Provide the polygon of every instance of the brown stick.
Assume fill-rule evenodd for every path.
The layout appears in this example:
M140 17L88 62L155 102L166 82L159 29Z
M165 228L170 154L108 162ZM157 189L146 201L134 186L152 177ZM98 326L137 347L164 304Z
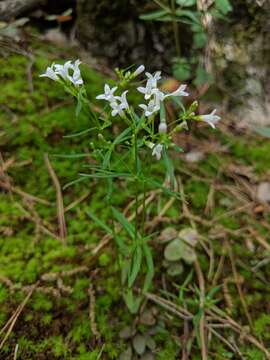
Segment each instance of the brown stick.
M199 284L200 292L200 307L202 311L202 315L201 315L199 327L200 332L201 348L201 352L202 360L207 360L208 358L207 352L206 337L205 330L206 332L205 316L204 312L205 292L205 284L203 274L199 263L197 259L194 264L195 266L195 270L197 274Z
M226 246L227 246L229 251L228 251L231 263L232 270L235 284L237 288L239 295L241 303L242 303L243 309L251 329L253 328L252 320L250 315L248 309L247 305L244 299L244 295L241 287L239 281L239 279L236 267L233 253L230 245L227 241Z
M35 285L33 285L28 294L22 303L19 305L14 313L8 321L7 323L2 329L0 333L0 334L8 327L7 333L5 335L1 343L0 344L0 349L3 347L11 332L18 318L31 296L38 284L37 282Z
M49 160L48 154L45 154L44 157L45 162L54 185L56 190L57 204L57 212L59 227L59 233L61 240L64 245L66 245L66 241L67 231L65 220L64 211L63 199L61 187L59 181L53 168Z

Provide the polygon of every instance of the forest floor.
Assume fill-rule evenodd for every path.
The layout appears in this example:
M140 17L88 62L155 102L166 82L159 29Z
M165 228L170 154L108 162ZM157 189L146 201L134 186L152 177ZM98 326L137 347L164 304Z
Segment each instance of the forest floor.
M208 359L237 359L260 360L269 358L270 350L270 240L270 206L262 200L270 198L269 184L270 144L269 140L237 128L233 118L225 114L216 132L201 126L177 138L178 145L184 147L184 153L175 155L176 172L181 200L169 200L156 191L147 194L151 207L151 215L147 219L149 226L157 235L151 242L156 270L153 287L146 297L139 315L131 315L123 303L116 246L87 215L89 208L107 223L110 215L104 203L105 183L93 180L76 184L60 192L58 186L63 186L76 178L86 159L54 156L89 152L89 137L62 137L89 128L89 119L82 117L74 121L74 103L58 85L38 77L52 61L77 57L72 51L33 41L32 48L34 59L30 70L29 59L22 54L10 54L0 59L1 76L0 109L0 144L1 148L0 187L0 359L50 359L92 360L97 359L130 359L133 351L133 358L165 360L182 359L201 359L204 351L208 353ZM196 259L179 263L173 269L164 260L164 249L170 241L180 236L193 239ZM90 99L102 89L105 77L83 65L83 73ZM114 205L129 213L127 198L132 199L124 183L119 183L120 190ZM67 237L63 223L63 217L66 223Z

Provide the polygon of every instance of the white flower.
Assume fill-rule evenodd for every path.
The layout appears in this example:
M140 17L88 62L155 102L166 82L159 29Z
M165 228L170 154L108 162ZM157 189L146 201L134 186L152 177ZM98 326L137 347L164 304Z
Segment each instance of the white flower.
M147 100L151 98L153 90L152 83L150 80L148 80L145 87L138 87L137 90L143 94L144 94L144 98Z
M153 99L149 101L148 105L142 104L138 105L144 110L144 115L147 117L151 116L151 115L160 110L160 105Z
M157 88L156 88L152 90L152 95L154 95L155 102L160 105L160 103L164 101L164 99L168 96L166 95L161 91Z
M155 75L153 75L150 73L146 72L145 74L147 77L148 78L148 82L150 82L150 83L152 87L152 88L156 88L157 86L157 81L161 79L161 71L158 71L153 74Z
M126 95L128 91L124 91L121 96L115 96L113 101L110 101L110 105L112 109L112 113L111 114L113 117L119 114L122 118L124 115L124 110L128 109L129 107L126 97Z
M51 67L47 67L46 72L40 75L40 77L47 77L55 81L59 80L59 79L53 68L54 66L54 65L53 63Z
M210 114L202 115L198 118L201 118L199 119L207 123L213 128L215 128L215 124L221 119L219 116L215 115L216 111L216 109L214 109Z
M186 89L187 85L180 85L178 89L171 93L166 95L166 97L171 96L189 96L189 94L188 93L184 91Z
M113 95L116 90L117 90L117 87L114 87L111 89L108 84L105 84L104 87L104 93L97 96L96 99L101 100L105 100L110 102L114 102L115 100L115 96Z
M122 108L121 104L120 104L116 102L111 102L110 105L112 109L111 115L114 117L119 114L121 117L124 116L123 108Z
M147 72L146 71L146 75L148 79L145 87L138 87L137 90L142 93L144 94L144 98L147 100L150 99L153 94L154 91L158 90L157 87L157 81L161 79L161 73L162 72L158 71L153 75L149 73Z
M162 144L158 144L153 147L152 156L156 156L156 159L159 160L161 159L161 154L163 149L163 145Z
M128 109L129 107L129 105L126 98L126 94L129 92L127 90L123 92L121 96L116 96L115 98L120 101L120 106L121 104L122 109Z
M159 133L167 133L167 125L165 121L161 121L163 122L160 122L159 127L158 129Z
M73 68L73 64L72 66L71 61L67 61L64 65L56 64L54 65L56 74L57 74L61 76L63 80L68 81L69 79L69 70Z
M82 80L80 71L79 66L81 64L80 60L76 60L74 64L73 65L71 61L67 61L64 65L56 64L52 64L52 66L51 67L47 67L47 69L45 73L40 75L42 77L48 77L51 79L56 81L59 80L59 76L65 81L69 81L73 83L76 86L81 85L83 84L83 80Z
M81 85L83 84L83 80L82 80L80 71L79 66L81 63L81 61L80 60L76 60L73 66L72 65L73 74L72 76L68 75L68 79L76 86Z
M144 65L140 65L135 71L133 74L133 77L138 77L136 76L140 75L143 71L144 73L145 67Z

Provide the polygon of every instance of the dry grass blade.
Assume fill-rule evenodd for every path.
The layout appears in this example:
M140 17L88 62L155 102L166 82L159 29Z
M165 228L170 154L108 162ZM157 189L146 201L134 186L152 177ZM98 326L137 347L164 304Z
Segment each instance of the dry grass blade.
M42 221L41 222L40 220L38 225L40 229L43 233L48 235L56 239L56 240L60 240L60 238L50 230L46 227ZM21 204L17 203L16 202L16 206L23 212L25 217L29 220L35 222L35 216L23 207Z
M91 330L97 341L98 340L101 338L99 331L97 329L97 325L95 319L95 292L92 284L91 283L88 289L89 301L89 315Z
M239 282L239 277L237 271L233 254L232 249L229 243L227 241L226 246L228 249L229 256L230 258L233 275L234 279L239 295L241 303L242 303L243 309L249 324L251 328L253 327L252 320L250 315L245 301L243 292Z
M205 283L202 271L199 263L197 259L194 264L195 266L195 270L197 274L199 284L200 292L200 306L202 313L199 326L201 345L201 352L202 360L207 360L208 358L207 350L206 337L207 339L206 330L206 323L204 311L205 293Z
M253 228L250 227L248 230L257 242L268 251L270 252L270 244Z
M8 329L3 339L0 344L0 350L1 350L9 336L19 316L30 298L36 288L38 284L38 281L36 284L32 286L29 292L26 297L23 301L18 307L6 324L2 329L0 332L0 335L4 332L7 327Z
M46 165L48 169L48 171L51 177L56 190L57 204L57 211L59 227L59 231L61 240L64 245L66 245L67 228L66 227L64 211L63 199L61 187L59 181L53 168L49 160L48 154L45 154L44 157Z
M254 336L248 333L235 321L232 318L225 314L222 316L220 316L220 311L218 308L214 307L213 306L212 310L207 310L207 313L213 317L213 319L214 319L224 324L229 324L231 329L233 330L240 335L243 340L247 340L249 342L254 345L266 355L267 359L270 359L270 352L266 349L264 345L257 340Z

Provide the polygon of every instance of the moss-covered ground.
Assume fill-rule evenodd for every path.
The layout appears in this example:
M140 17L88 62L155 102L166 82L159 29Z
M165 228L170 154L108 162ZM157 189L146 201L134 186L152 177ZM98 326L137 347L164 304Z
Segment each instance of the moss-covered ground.
M152 241L156 271L153 288L139 316L130 315L122 300L116 246L111 240L96 254L92 253L105 235L86 213L90 209L107 223L110 215L105 205L106 184L93 180L75 184L63 191L64 210L67 227L67 245L63 244L59 235L56 189L44 160L44 154L48 153L51 164L62 186L76 178L86 160L57 157L59 155L90 152L88 134L78 137L63 137L90 128L89 119L82 116L75 121L73 102L58 85L38 77L51 61L75 57L72 51L45 44L33 43L34 63L32 70L34 91L30 92L27 77L28 57L11 53L1 59L0 126L1 165L0 182L0 314L1 342L0 359L72 359L77 360L112 359L131 359L122 354L137 333L152 339L146 359L170 360L177 359L201 359L200 321L203 310L206 322L211 327L204 329L208 351L208 359L238 359L259 360L266 359L270 344L269 239L270 220L269 206L256 200L256 186L269 178L270 141L235 129L225 114L221 128L214 132L204 127L194 129L192 135L181 135L177 140L186 152L196 149L205 155L199 162L188 162L182 154L176 156L176 173L183 197L170 205L161 218L150 226L158 235ZM174 227L177 231L193 226L201 236L196 251L198 260L196 264L185 264L182 274L172 277L167 274L163 262L164 245L159 239L159 233L167 227ZM103 85L104 76L84 65L83 76L87 82L89 99L93 99ZM116 205L123 208L132 200L125 184L121 182L119 192L114 198ZM152 213L156 216L169 200L157 194L152 201ZM187 309L193 315L186 321L179 314L180 309ZM204 291L204 310L200 306L200 299ZM130 325L134 330L133 335L127 334Z

